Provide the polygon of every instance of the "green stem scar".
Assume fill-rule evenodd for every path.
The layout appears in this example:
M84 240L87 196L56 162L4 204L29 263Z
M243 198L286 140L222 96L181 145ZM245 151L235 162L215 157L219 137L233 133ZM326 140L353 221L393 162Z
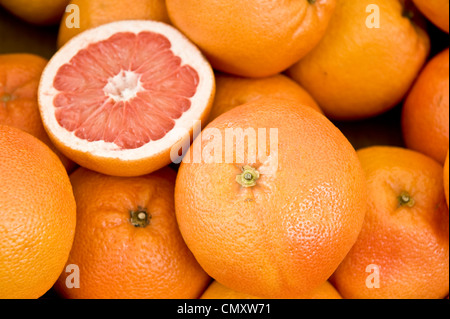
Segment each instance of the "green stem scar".
M1 102L5 102L5 103L10 101L11 99L12 101L12 95L11 95L7 93L3 93L5 94L1 95L0 100Z
M405 192L402 192L398 198L399 202L399 205L403 207L404 206L406 206L412 208L415 204L415 203L414 199L410 196L408 192L404 191Z
M132 225L136 227L145 227L149 224L151 217L147 212L145 209L140 208L139 207L137 211L130 211L130 220Z
M308 0L309 4L315 4L316 0Z
M411 20L414 18L414 12L411 10L405 9L402 14L403 16L403 17L407 18Z
M256 185L256 181L259 179L260 175L258 171L254 168L250 166L246 165L246 166L242 167L242 173L237 175L236 177L236 181L243 187L252 187Z

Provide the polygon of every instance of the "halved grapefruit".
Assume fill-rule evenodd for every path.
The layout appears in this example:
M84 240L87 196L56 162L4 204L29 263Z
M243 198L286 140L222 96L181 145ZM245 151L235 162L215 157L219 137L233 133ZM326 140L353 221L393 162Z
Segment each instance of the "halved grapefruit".
M196 122L205 120L209 113L215 92L214 73L209 63L203 56L199 49L176 29L164 23L144 20L129 20L106 24L86 31L73 38L51 58L41 77L38 98L43 123L54 144L68 157L82 166L104 174L120 176L136 176L150 173L170 163L170 149L186 137L186 132L191 133Z

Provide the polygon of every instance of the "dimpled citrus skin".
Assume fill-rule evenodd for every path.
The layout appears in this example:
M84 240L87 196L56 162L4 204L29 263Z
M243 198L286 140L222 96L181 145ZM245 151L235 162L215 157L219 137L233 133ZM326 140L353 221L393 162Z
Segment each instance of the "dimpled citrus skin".
M450 206L449 203L449 153L447 152L446 160L444 166L443 179L444 177L444 186L445 194L446 198L447 206Z
M261 99L237 107L217 118L206 127L202 134L203 144L197 137L184 159L192 159L190 163L181 163L177 178L175 193L176 215L181 232L188 246L200 264L210 276L233 290L267 298L293 298L312 291L325 282L345 256L357 238L365 214L365 178L354 149L340 131L318 112L290 101L282 100ZM212 159L207 149L210 138L206 131L214 127L225 137L225 128L253 128L257 131L266 127L266 134L258 142L266 145L268 158L260 157L255 163L230 161L225 158L222 163L208 163ZM261 174L254 187L243 188L236 180L244 165L250 165ZM269 142L270 129L277 129L277 142ZM195 163L196 151L202 152L202 161Z
M80 277L80 289L66 287L67 272L61 275L55 287L60 295L66 298L83 299L97 298L102 299L147 299L198 298L211 280L201 268L185 245L177 227L174 211L173 195L176 172L166 167L149 175L129 178L123 178L103 175L81 167L70 176L77 205L77 228L73 246L67 264L78 264ZM135 226L131 219L131 212L144 211L148 214L148 224L144 227Z
M443 165L448 149L449 139L449 49L445 49L430 60L421 73L405 101L402 116L402 127L404 140L407 147L420 152L435 159Z
M0 264L0 299L21 299L38 298L45 294L53 285L62 271L70 251L75 233L76 215L76 206L70 182L65 169L57 156L43 143L35 137L16 128L0 125Z
M437 26L449 34L449 0L413 0L414 4L418 7L421 12Z
M207 122L213 121L213 119L237 106L262 98L276 98L289 99L297 102L301 104L309 106L318 111L322 112L317 104L308 92L290 78L282 74L278 74L273 76L261 78L247 78L216 72L216 92L213 105Z
M357 152L367 176L368 192L368 207L363 227L357 241L345 259L333 275L331 281L346 299L362 298L366 299L430 299L447 297L449 289L449 227L448 210L445 201L442 178L443 167L432 159L420 153L405 148L376 146L359 150ZM369 288L366 284L369 275L373 274L373 268L367 269L371 265L379 267L379 288ZM409 205L401 205L400 196L406 192L410 198ZM369 284L375 283L369 277Z
M177 27L202 49L215 69L234 74L249 77L262 77L276 74L282 71L300 59L318 43L324 34L335 7L336 0L317 0L313 2L306 0L293 1L267 0L167 0L166 5L172 23Z
M411 10L415 17L419 16L417 10L402 5L402 1L394 0L339 0L323 40L308 55L289 69L289 75L311 94L328 117L337 120L358 120L373 117L389 110L400 102L409 89L426 60L430 47L429 37L416 20L412 21L404 15ZM372 13L365 10L371 5L378 5L380 20L380 28L369 28L366 23Z
M72 21L73 12L69 11L64 14L59 30L57 43L59 48L76 35L90 28L111 22L122 20L126 20L147 19L169 23L169 19L165 5L164 0L134 0L131 5L129 2L120 0L73 0L69 2L78 6L80 22L79 28L68 27L66 20Z

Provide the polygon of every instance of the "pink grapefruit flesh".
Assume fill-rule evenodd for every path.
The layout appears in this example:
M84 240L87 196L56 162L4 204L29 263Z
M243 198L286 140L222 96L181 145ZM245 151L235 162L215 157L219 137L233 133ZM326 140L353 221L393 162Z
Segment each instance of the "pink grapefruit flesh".
M172 53L171 44L165 36L151 32L142 32L138 34L120 32L107 39L90 45L76 54L71 60L59 69L54 80L54 86L59 92L55 98L56 116L58 123L69 131L74 132L77 137L90 141L102 141L114 143L124 149L138 148L150 141L160 139L175 126L174 119L178 119L191 105L190 98L195 94L199 79L198 73L190 65L181 65L181 59Z

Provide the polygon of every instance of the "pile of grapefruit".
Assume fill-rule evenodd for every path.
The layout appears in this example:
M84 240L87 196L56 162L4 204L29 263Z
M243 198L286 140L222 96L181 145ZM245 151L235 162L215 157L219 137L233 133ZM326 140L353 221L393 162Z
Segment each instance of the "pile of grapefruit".
M42 298L52 293L63 299L444 299L449 295L449 58L447 38L449 30L448 0L303 0L299 1L221 0L71 0L46 1L0 0L1 11L29 28L57 28L53 53L47 59L31 51L0 53L0 298Z

